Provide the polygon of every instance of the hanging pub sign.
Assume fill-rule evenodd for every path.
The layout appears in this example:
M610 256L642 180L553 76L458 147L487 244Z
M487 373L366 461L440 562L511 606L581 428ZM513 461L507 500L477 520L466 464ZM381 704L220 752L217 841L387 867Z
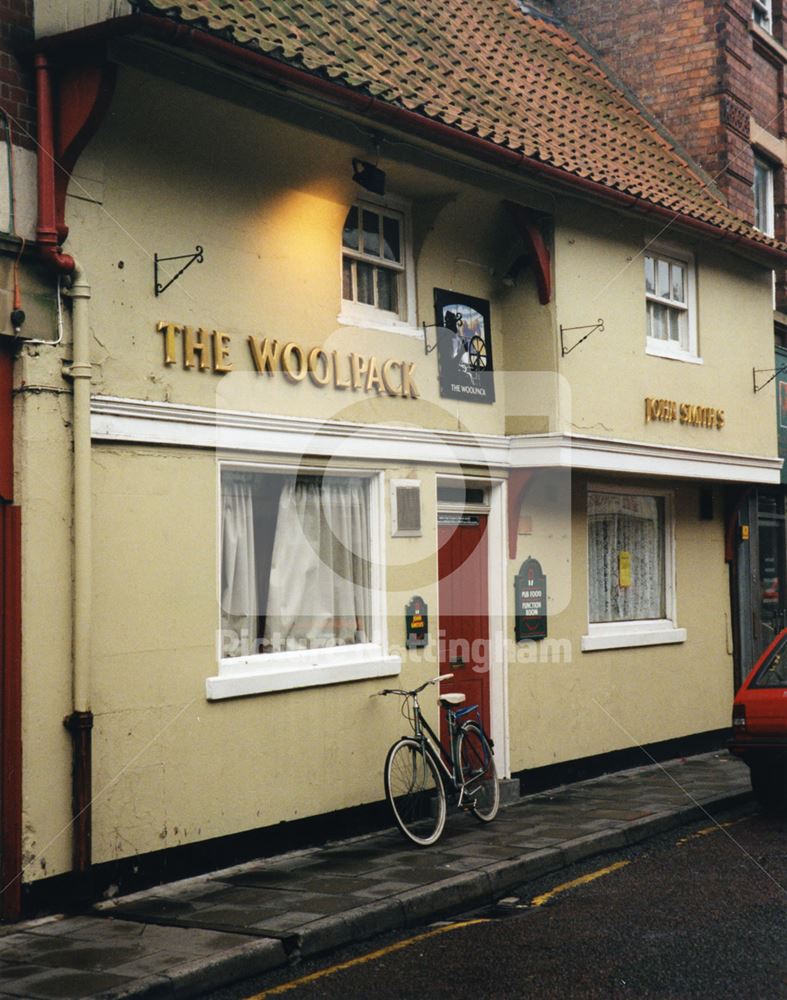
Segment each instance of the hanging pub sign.
M424 600L419 596L413 596L412 600L406 607L406 648L421 648L428 646L428 608Z
M437 288L434 293L437 334L437 343L440 397L460 399L479 403L492 404L495 400L489 301Z
M539 640L547 637L547 598L546 577L539 562L529 557L521 566L519 572L515 578L515 638L518 643L528 639Z

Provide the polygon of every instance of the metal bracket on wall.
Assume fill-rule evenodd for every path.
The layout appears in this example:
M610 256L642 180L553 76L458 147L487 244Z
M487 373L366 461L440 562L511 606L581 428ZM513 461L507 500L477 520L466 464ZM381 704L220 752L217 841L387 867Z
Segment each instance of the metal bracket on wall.
M595 324L569 327L559 326L561 347L561 357L565 357L595 332L604 332L604 321L600 317ZM566 348L564 340L564 334L568 332L577 331L578 330L585 330L588 332L578 340L570 347Z
M202 246L196 244L195 253L168 257L159 257L158 254L154 254L154 278L155 296L162 294L171 285L195 262L202 264L204 257L204 251ZM166 262L175 261L178 260L185 260L187 261L167 283L163 285L159 283L159 263Z
M762 390L779 375L786 371L787 371L787 366L783 366L775 369L752 369L753 377L753 390L755 394ZM768 379L758 386L757 383L757 375L762 374L767 374L771 373Z
M438 345L439 331L446 328L438 324L426 324L425 321L422 325L425 355L427 356L435 350ZM436 334L435 343L431 345L428 343L427 334L427 329L436 329Z

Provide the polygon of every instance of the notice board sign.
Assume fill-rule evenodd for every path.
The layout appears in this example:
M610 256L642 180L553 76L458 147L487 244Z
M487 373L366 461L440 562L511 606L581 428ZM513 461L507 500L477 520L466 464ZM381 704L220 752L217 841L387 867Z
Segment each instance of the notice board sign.
M529 557L521 566L519 572L515 578L515 636L517 643L528 639L539 640L547 637L547 582L539 561Z
M428 607L422 597L415 595L405 609L406 629L406 648L421 648L428 646Z

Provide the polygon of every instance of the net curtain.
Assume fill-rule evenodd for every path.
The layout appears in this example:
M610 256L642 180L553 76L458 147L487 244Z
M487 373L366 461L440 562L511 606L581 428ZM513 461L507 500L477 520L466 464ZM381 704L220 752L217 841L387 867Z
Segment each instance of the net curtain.
M588 499L590 621L594 623L636 620L660 619L665 617L664 519L664 501L661 497L590 492ZM631 582L629 586L619 585L620 552L629 553L631 562Z
M270 563L264 566L253 554L261 548L254 531L260 531L260 519L254 517L254 485L235 477L228 477L223 496L222 553L222 628L248 631L249 639L230 655L314 648L368 641L370 606L370 538L366 484L363 480L316 478L288 479L281 484ZM259 475L258 481L271 480L275 477ZM260 596L267 591L264 609ZM263 621L261 640L256 636Z

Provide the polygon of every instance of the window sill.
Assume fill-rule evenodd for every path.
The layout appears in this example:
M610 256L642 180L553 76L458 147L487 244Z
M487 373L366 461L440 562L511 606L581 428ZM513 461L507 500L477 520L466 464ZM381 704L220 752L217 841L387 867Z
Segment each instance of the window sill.
M398 675L401 669L401 660L399 656L384 655L382 647L374 643L326 649L290 651L277 654L262 654L220 659L218 676L206 678L206 698L210 701L374 678Z
M580 638L582 652L611 649L682 643L687 639L687 629L677 628L672 621L651 620L653 621L609 623L589 626L588 634Z
M694 354L688 352L672 349L661 342L648 340L646 347L646 354L653 356L694 364L703 365L703 359Z
M337 322L341 325L392 333L423 339L423 331L417 327L406 322L342 312L337 318Z

